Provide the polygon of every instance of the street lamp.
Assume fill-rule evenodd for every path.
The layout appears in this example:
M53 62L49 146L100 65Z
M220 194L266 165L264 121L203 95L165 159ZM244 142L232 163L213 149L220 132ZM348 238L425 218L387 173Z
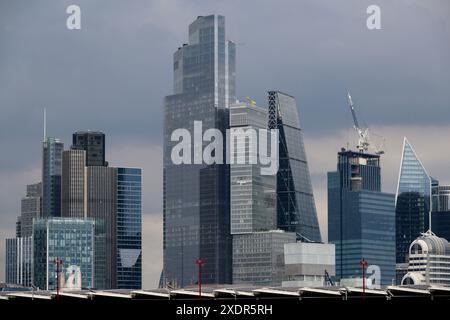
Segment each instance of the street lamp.
M362 274L363 288L363 292L362 294L364 300L365 294L365 269L367 268L368 264L368 262L363 258L362 259L359 263L362 269Z
M59 300L59 290L60 290L59 286L60 282L59 284L60 278L59 280L60 267L63 263L62 259L61 259L58 257L57 257L53 260L53 264L56 265L56 290L57 292L56 299Z
M199 271L198 278L198 285L199 297L201 297L201 288L202 278L201 270L204 265L204 260L202 258L198 258L195 262L198 266L198 273Z

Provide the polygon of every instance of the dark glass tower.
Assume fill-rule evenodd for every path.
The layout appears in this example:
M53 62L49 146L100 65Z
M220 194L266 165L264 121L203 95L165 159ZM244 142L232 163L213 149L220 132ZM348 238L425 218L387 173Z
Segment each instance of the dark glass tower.
M105 134L101 132L91 131L78 131L73 134L72 149L78 150L82 150L86 151L86 166L107 166L107 162L105 160Z
M394 194L381 193L381 181L379 155L375 155L343 150L338 155L337 171L328 173L328 242L336 244L336 275L337 279L361 277L361 268L359 262L363 258L371 265L376 265L380 267L381 277L381 282L376 285L390 285L395 277L395 219Z
M116 268L117 288L122 289L141 289L142 281L142 223L141 196L142 184L141 169L137 168L115 168L116 172L116 217L117 221L115 235L116 233L117 251Z
M300 124L295 98L289 95L276 91L269 91L268 95L269 103L269 121L268 125L269 129L279 129L279 168L277 176L277 222L278 228L291 232L296 232L299 238L303 240L321 241L321 239L309 170L303 140L303 135Z
M396 198L396 262L400 264L407 262L407 256L410 244L422 233L426 232L429 228L431 205L432 184L434 180L429 176L421 162L417 156L408 140L404 138L402 157Z
M202 282L207 283L231 283L231 246L229 196L229 166L220 164L207 165L203 163L174 165L171 159L171 150L178 142L171 142L171 135L174 130L182 128L189 130L193 137L194 121L202 121L202 131L212 128L220 129L224 136L228 125L228 106L235 101L235 45L225 38L225 17L216 15L198 17L189 27L189 44L185 44L176 51L173 56L174 94L165 98L164 119L164 197L163 201L164 221L164 282L176 286L182 286L198 283L198 272L195 262L200 256L205 262Z
M42 215L45 217L59 217L61 214L61 191L62 155L64 144L58 139L50 137L46 137L43 143L43 157L42 180L42 202L43 200L42 209Z

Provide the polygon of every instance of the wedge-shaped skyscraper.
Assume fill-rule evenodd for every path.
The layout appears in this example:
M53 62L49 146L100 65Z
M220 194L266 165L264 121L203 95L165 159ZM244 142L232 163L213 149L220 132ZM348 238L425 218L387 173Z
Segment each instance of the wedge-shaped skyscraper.
M300 126L300 122L297 108L295 98L289 95L276 91L269 91L268 95L269 109L268 125L269 129L279 129L279 168L277 176L277 222L278 228L287 231L297 233L297 237L301 240L321 241L321 238L308 165L303 140L303 134Z
M406 137L404 139L401 163L396 198L396 251L397 273L397 283L403 275L401 271L401 264L407 263L407 257L410 244L418 237L429 229L431 205L432 185L438 186L438 182L431 178Z

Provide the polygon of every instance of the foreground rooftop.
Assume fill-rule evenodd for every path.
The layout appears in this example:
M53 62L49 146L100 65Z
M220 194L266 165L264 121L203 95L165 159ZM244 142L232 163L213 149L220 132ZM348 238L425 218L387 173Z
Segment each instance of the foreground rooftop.
M85 301L95 300L99 301L168 300L241 300L287 299L304 300L325 299L344 300L360 299L363 295L363 288L345 287L318 287L314 288L302 287L289 288L281 287L259 287L219 286L209 287L202 287L201 297L197 288L169 289L134 290L96 290L62 291L57 295L56 291L31 290L30 288L0 288L0 302L24 300L35 300L39 301L56 299ZM390 286L384 289L366 289L364 297L368 299L395 300L418 298L429 300L440 299L450 299L450 286L435 286Z

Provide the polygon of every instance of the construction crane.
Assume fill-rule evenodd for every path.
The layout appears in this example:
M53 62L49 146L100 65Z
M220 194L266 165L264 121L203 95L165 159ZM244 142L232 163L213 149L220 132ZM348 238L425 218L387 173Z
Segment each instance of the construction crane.
M375 151L377 155L384 154L383 147L384 141L379 145L375 145L371 144L370 137L370 132L368 126L361 127L359 123L351 96L349 92L347 92L348 104L351 111L352 116L354 124L354 128L358 135L358 143L357 147L358 151L362 153L368 151L369 147L372 147Z
M246 98L247 102L250 106L256 106L256 101L253 99L247 96Z

